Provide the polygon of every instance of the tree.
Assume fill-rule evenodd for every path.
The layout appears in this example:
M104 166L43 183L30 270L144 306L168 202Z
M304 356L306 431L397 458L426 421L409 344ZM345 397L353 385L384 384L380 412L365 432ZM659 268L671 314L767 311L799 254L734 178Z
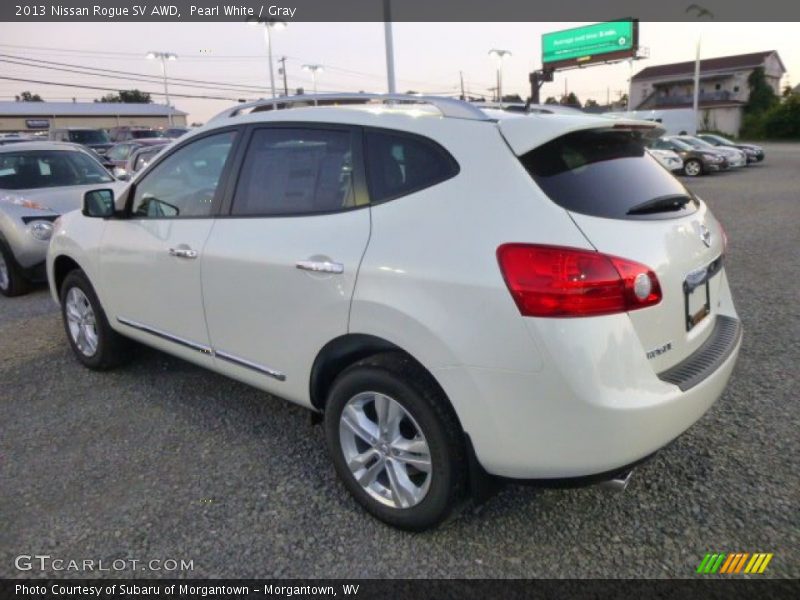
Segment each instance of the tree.
M586 108L593 107L598 107L599 105L597 101L591 98L588 98L584 104L585 109Z
M37 94L33 94L29 91L23 91L21 94L16 96L15 98L17 102L44 102L43 98Z
M562 95L560 102L561 105L568 106L580 107L582 105L574 92L569 92L569 94L565 96Z
M788 84L783 88L782 94L782 98L786 98L790 97L793 93L793 91L792 87Z
M748 84L750 91L749 99L744 108L744 113L752 115L759 115L764 113L776 104L778 100L774 91L767 81L765 75L764 67L756 67L748 77Z
M137 88L132 90L120 90L118 94L111 93L104 96L94 102L111 103L152 103L152 99L150 93L139 91Z
M549 97L547 97L545 101L545 104L551 104L549 105L559 104L558 100L555 97L551 96Z
M800 95L793 94L781 103L777 104L762 117L762 130L765 137L773 139L800 139Z
M628 104L628 101L629 97L627 93L623 93L620 97L618 101L618 104L623 107L627 108Z

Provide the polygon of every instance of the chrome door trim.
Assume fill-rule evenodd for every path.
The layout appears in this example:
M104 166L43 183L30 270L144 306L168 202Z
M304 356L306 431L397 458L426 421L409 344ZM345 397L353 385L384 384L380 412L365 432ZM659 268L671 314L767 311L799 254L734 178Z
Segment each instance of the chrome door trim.
M213 355L213 349L209 347L178 336L173 335L162 330L122 317L117 317L117 321L122 324L158 337L184 346L198 351L204 354Z
M285 381L286 375L281 372L228 353L217 350L215 352L215 356L226 361L258 372L269 376L280 381Z
M344 271L344 266L340 263L328 261L315 261L305 260L296 262L296 268L313 272L318 272L338 274L342 274Z
M286 381L286 375L281 372L237 356L221 351L215 350L212 348L171 334L159 329L122 317L117 317L117 321L122 324L155 336L181 345L195 350L207 355L212 356L239 366L247 368L271 377L279 381Z

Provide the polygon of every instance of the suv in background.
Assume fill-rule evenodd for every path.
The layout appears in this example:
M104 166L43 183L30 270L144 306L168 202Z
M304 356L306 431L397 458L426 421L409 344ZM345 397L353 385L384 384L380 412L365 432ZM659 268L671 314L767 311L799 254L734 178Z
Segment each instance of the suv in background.
M160 138L164 137L164 131L147 127L131 126L112 127L109 131L109 136L112 142L119 142L150 138Z
M706 205L646 152L646 139L664 132L656 123L573 114L537 114L487 110L450 98L355 94L281 99L282 108L268 111L270 100L235 106L163 150L118 194L104 185L86 193L83 208L58 220L46 262L52 297L60 304L67 339L78 361L92 369L108 369L130 358L127 340L134 339L303 406L321 415L330 456L342 483L370 513L397 527L419 530L441 523L470 491L479 499L496 478L595 481L612 479L624 488L633 466L676 438L700 418L721 395L732 372L741 343L741 330L725 272L725 233ZM319 106L292 107L310 100Z
M49 130L49 140L54 141L67 142L79 144L92 150L102 156L113 145L107 133L103 129L75 127L69 127L67 128L57 128Z
M748 163L764 161L765 155L763 147L753 144L736 143L720 135L709 133L699 133L696 137L713 146L718 147L735 148L743 151L746 155Z

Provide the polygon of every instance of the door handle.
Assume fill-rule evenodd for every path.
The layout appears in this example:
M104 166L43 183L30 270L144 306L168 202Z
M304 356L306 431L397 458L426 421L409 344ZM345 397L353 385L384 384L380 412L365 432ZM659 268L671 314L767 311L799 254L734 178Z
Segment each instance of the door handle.
M179 247L177 248L169 248L169 254L175 257L189 259L196 259L198 256L198 251L189 248Z
M344 271L344 265L340 263L328 261L313 261L308 260L304 261L298 261L296 264L296 268L308 271L325 273L342 274Z

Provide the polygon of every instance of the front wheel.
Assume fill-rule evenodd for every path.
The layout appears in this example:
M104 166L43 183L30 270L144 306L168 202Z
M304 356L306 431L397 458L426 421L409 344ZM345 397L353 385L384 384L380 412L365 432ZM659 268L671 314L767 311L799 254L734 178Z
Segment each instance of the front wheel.
M701 162L697 160L688 160L684 166L684 172L687 176L691 177L695 177L703 174L703 167Z
M21 268L16 261L13 254L2 238L0 238L0 294L9 297L19 296L28 292L30 288L30 282L23 276Z
M427 372L404 355L389 353L367 358L346 369L335 381L328 396L325 413L326 439L337 473L350 492L372 515L393 526L410 530L422 530L438 525L460 504L466 490L466 465L463 435L457 419L446 398Z
M112 368L126 361L130 351L130 343L111 328L97 296L86 275L81 270L74 270L67 275L61 287L60 294L63 320L68 340L77 358L84 366L96 370L103 370Z

